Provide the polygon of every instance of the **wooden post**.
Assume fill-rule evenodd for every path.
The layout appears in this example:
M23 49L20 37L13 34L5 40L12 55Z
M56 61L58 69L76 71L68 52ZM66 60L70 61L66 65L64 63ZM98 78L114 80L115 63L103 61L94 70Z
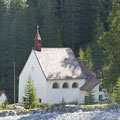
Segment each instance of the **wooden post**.
M15 98L16 96L15 93L16 95L15 90L15 86L16 88L15 83L15 61L14 64L14 105L16 102L16 98Z

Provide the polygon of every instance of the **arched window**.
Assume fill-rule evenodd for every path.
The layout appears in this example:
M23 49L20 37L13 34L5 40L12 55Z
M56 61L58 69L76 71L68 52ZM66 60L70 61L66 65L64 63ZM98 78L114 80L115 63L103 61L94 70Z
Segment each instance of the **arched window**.
M63 88L69 88L69 84L66 82L65 82L62 87Z
M52 89L53 88L59 88L60 87L58 83L53 83Z
M78 88L78 83L74 82L72 85L72 88Z

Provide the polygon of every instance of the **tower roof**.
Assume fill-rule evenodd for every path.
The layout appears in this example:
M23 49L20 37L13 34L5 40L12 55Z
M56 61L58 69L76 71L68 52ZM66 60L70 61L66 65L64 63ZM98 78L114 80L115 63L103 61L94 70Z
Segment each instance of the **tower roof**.
M37 26L37 32L35 37L34 40L41 40L41 38L39 32L39 26Z

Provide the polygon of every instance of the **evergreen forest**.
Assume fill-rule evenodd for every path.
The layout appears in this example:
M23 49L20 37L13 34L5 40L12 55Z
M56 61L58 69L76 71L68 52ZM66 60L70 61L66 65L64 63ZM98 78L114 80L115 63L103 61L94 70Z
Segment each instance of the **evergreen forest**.
M74 52L77 58L81 58L86 65L96 77L101 79L101 85L106 88L107 88L109 93L113 93L113 88L116 84L118 79L120 76L120 0L0 0L0 89L6 91L12 103L13 102L14 80L14 61L16 64L15 69L16 77L16 93L18 93L19 75L29 55L31 50L34 45L34 38L36 34L36 26L39 25L39 30L42 40L42 47L70 47ZM18 98L16 94L16 100Z

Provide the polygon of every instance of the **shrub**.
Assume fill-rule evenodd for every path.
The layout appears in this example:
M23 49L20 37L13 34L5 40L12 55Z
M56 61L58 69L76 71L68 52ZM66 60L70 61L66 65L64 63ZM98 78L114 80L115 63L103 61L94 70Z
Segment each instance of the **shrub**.
M51 105L48 103L41 103L36 107L43 109L49 108Z
M5 99L4 105L5 105L6 108L9 103L8 99Z
M0 110L2 110L2 102L0 100Z

